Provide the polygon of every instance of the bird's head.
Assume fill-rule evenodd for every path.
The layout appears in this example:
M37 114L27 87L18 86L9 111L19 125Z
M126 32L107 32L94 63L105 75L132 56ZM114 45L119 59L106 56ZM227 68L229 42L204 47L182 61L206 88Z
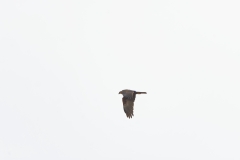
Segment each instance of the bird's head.
M119 94L122 94L122 91L120 91Z

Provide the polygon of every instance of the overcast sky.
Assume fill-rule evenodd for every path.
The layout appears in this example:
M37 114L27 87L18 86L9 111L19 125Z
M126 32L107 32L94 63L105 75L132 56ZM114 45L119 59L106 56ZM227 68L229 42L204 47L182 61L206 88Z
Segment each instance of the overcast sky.
M5 160L92 160L96 159L107 160L148 160L240 160L240 154L240 44L239 2L235 0L225 1L213 0L191 1L187 0L179 1L152 1L124 0L120 1L104 0L99 1L89 0L43 0L39 1L27 0L1 0L0 5L0 159ZM128 120L122 108L122 96L117 93L123 89L130 89L147 92L147 95L136 95L134 118Z

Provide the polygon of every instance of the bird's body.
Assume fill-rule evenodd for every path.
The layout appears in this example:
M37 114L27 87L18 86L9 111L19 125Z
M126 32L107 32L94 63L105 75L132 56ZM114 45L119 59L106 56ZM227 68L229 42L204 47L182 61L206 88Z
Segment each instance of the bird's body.
M137 92L133 90L131 90L125 89L127 90L123 90L118 93L123 95L122 101L123 103L124 112L125 112L127 117L130 118L132 118L133 114L134 116L133 112L134 108L134 103L136 96L136 94L148 94L145 92Z

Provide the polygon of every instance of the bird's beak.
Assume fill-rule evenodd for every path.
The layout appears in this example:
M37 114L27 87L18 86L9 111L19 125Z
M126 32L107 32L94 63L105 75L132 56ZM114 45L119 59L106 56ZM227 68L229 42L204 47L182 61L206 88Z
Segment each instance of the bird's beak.
M121 91L118 93L121 94Z

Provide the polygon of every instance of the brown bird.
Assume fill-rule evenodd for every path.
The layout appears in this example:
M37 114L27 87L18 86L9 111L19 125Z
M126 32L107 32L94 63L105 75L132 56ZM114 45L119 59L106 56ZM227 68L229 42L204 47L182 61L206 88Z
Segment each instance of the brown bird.
M148 94L145 92L137 92L133 90L131 90L125 89L127 90L123 90L118 93L123 95L123 98L122 99L124 112L125 112L127 117L129 118L133 118L131 117L135 115L133 113L134 107L134 103L136 96L136 94Z

